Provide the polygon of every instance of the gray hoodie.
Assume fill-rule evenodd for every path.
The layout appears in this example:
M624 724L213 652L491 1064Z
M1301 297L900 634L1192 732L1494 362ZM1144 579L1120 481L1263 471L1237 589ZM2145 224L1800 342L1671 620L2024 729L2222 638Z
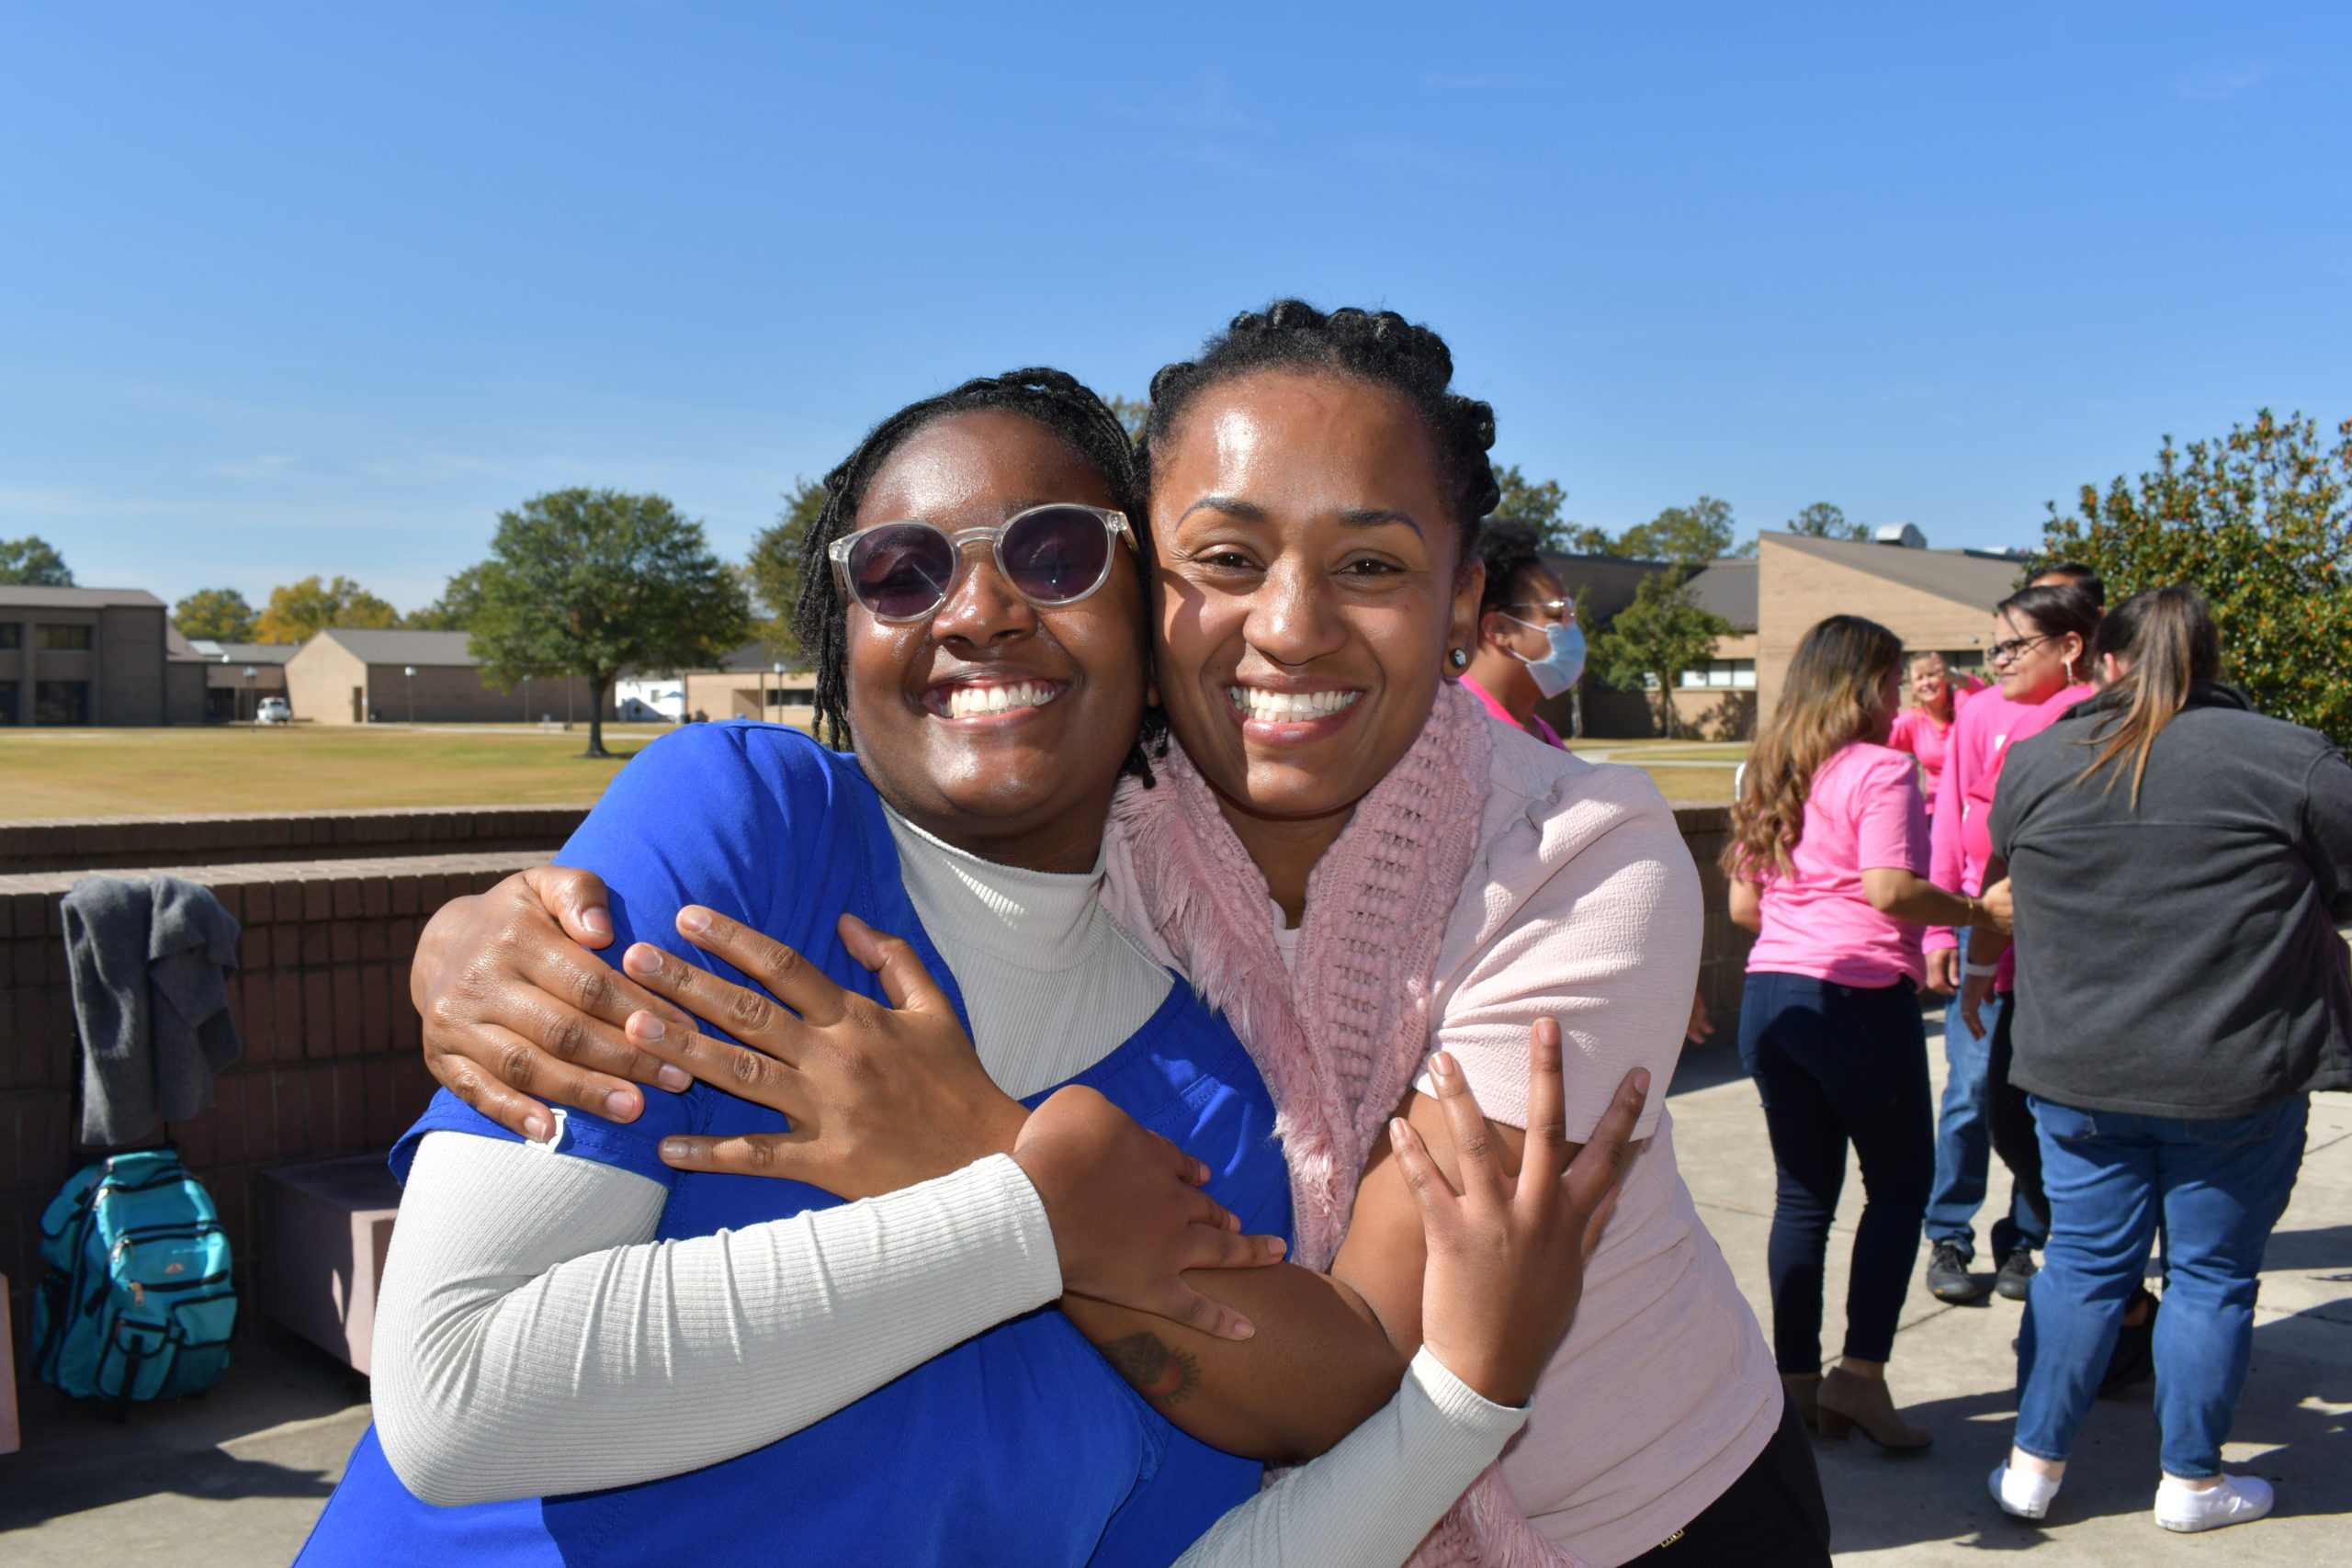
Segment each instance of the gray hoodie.
M2050 728L2008 753L1988 824L1994 851L2007 861L2016 899L2018 978L2011 1082L2038 1096L2075 1108L2194 1120L2250 1116L2303 1090L2352 1087L2352 964L2336 925L2352 919L2352 766L2323 735L2256 714L2234 689L2201 683L2153 744L2137 808L2132 807L2130 755L2080 784L2075 779L2098 753L2087 742L2120 718L2119 705L2106 694L2077 705Z

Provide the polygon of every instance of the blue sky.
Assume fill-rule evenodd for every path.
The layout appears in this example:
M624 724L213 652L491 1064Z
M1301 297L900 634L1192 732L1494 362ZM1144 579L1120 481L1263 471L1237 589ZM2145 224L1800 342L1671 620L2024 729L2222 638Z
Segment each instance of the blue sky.
M183 592L345 571L406 610L482 552L499 508L566 483L663 491L738 554L797 475L821 473L875 417L967 375L1046 362L1131 394L1234 312L1281 294L1396 308L1449 336L1463 387L1497 403L1499 458L1564 483L1576 518L1618 527L1706 491L1728 499L1747 531L1826 498L1862 521L1915 520L1937 545L2030 543L2045 500L2147 463L2161 434L2218 434L2263 405L2352 417L2352 6L20 6L0 17L0 537L41 533L86 581Z

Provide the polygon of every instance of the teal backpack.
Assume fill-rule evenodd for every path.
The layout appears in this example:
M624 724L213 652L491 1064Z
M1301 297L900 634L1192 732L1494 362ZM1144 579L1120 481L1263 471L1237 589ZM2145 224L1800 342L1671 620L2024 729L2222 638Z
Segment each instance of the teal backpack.
M40 1252L53 1270L40 1281L35 1303L33 1341L36 1374L70 1396L104 1398L119 1404L198 1393L212 1386L226 1370L236 1312L230 1249L209 1195L169 1147L122 1154L89 1165L74 1175L43 1213Z

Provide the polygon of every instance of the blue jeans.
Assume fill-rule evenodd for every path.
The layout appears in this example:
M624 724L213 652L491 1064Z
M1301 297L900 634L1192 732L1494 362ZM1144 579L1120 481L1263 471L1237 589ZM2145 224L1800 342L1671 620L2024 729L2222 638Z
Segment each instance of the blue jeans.
M1988 1065L1991 1033L2007 999L1996 995L1982 1010L1986 1033L1973 1035L1965 1025L1956 993L1946 1009L1944 1043L1949 1070L1936 1132L1934 1177L1924 1227L1929 1243L1951 1243L1970 1258L1974 1258L1973 1224L1987 1191L1991 1145L1988 1115ZM2021 1195L2013 1193L2008 1213L1993 1223L1990 1238L1993 1258L1997 1261L2021 1247L2039 1249L2046 1244L2046 1230ZM1968 931L1959 931L1961 960L1965 962Z
M2267 1237L2286 1207L2304 1149L2309 1098L2301 1095L2247 1117L2196 1121L2086 1111L2034 1097L2052 1230L2025 1311L2019 1344L2019 1412L2015 1443L2026 1452L2050 1461L2066 1460L2109 1360L2127 1299L2143 1271L2159 1222L2165 1234L2166 1286L2154 1337L2162 1468L2190 1480L2215 1476L2249 1363L2258 1272Z
M1843 1354L1877 1362L1888 1359L1919 1244L1921 1219L1932 1174L1932 1122L1924 1032L1916 993L1907 982L1879 987L1848 986L1786 973L1750 973L1747 978L1740 1020L1740 1057L1758 1087L1779 1179L1768 1258L1776 1362L1786 1374L1819 1372L1825 1265L1830 1230L1846 1172L1849 1143L1860 1163L1867 1196L1852 1247Z

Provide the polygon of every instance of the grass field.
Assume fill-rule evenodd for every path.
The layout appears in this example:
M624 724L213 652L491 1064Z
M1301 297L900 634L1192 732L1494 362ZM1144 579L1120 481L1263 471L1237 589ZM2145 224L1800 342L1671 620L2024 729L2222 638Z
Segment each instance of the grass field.
M311 726L116 729L28 728L0 731L0 819L433 806L573 803L596 799L625 760L668 727L607 725L604 731L611 760L585 760L586 728L568 732L486 727Z
M667 726L605 726L610 760L584 760L585 730L547 732L520 727L383 725L124 729L26 728L0 731L0 819L379 807L589 802L598 796L622 762ZM1670 800L1728 800L1734 764L1746 754L1744 745L1595 741L1578 749L1589 755L1647 768Z

